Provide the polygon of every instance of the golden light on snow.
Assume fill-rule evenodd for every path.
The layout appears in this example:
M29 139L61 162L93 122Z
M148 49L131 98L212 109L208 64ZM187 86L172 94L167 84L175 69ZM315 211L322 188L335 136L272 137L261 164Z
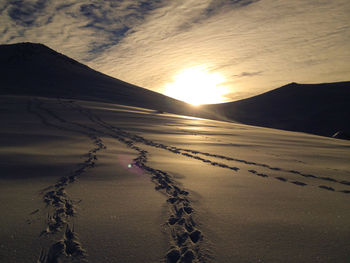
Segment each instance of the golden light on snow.
M208 72L205 67L201 66L187 68L181 71L174 77L174 81L165 85L165 95L184 101L193 105L207 104L224 102L226 99L224 95L228 93L229 89L222 85L226 80L224 76L220 73L216 73Z

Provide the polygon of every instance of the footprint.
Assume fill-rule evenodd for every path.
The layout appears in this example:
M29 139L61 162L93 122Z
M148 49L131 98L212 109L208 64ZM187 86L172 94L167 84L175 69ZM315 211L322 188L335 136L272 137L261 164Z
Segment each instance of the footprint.
M200 240L201 236L201 232L198 230L193 231L190 235L190 237L193 243L196 243Z
M285 182L287 181L287 179L283 177L275 177L275 179Z
M178 262L178 261L180 258L180 254L179 250L175 249L170 250L167 254L166 259L167 257L167 263L174 263Z
M177 244L180 246L184 244L188 238L189 236L187 232L183 231L184 232L178 233L176 235Z
M34 211L29 214L32 215L33 215L37 213L38 211L39 213L39 209L38 209L34 210Z
M288 172L295 174L300 174L300 172L295 170L289 170Z
M189 263L193 262L193 261L195 257L195 256L192 250L187 250L182 257L180 262L183 263Z
M292 181L294 182L290 182L292 183L299 186L304 186L308 184L305 183L297 181Z
M337 182L338 181L334 179L329 177L319 177L319 179L333 182Z
M191 207L187 206L186 207L185 205L184 210L187 214L191 214L193 211L193 209Z
M331 191L335 191L334 188L322 185L320 185L319 188L320 188Z
M309 178L318 178L316 176L309 174L300 174L301 176Z

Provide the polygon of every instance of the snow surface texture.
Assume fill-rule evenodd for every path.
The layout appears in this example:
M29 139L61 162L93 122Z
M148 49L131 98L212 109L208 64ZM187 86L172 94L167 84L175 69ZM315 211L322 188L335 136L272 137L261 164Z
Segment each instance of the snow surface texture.
M350 204L350 141L230 123L158 113L152 110L103 103L24 97L2 96L1 101L1 150L2 168L0 188L0 225L0 258L2 262L220 262L346 262L350 257Z

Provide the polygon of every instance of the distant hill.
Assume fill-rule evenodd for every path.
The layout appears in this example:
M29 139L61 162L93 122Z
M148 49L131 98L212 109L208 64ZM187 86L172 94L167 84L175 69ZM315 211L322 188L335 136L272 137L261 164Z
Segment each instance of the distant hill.
M339 82L335 83L313 84L303 84L291 83L263 94L239 101L214 105L208 105L204 106L205 109L214 113L215 115L246 124L286 130L303 132L326 136L331 136L340 131L344 132L348 134L350 130L350 82Z
M141 107L179 114L191 114L193 107L188 104L163 95L122 81L111 77L96 71L72 59L53 50L42 44L28 43L19 43L8 45L0 45L0 70L1 74L0 85L0 94L27 95L34 96L55 97L106 102Z

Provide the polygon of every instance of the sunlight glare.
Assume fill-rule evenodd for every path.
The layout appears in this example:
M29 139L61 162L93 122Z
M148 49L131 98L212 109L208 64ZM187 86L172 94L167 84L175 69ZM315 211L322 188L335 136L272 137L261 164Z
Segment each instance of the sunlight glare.
M226 81L225 77L218 73L212 73L207 71L205 67L192 67L183 70L176 75L174 82L165 85L165 95L172 97L176 99L184 101L193 105L207 104L214 103L218 103L226 101L224 95L228 93L228 88L224 86L220 85Z

